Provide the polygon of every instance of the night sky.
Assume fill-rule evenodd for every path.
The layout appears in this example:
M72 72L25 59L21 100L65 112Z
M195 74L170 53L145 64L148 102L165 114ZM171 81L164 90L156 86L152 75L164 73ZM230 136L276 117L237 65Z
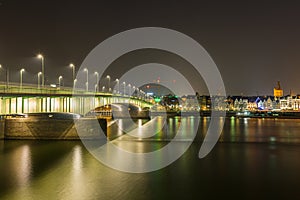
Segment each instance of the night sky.
M45 56L47 83L55 82L60 74L64 76L65 85L71 85L71 71L68 65L71 61L79 67L90 51L101 42L107 38L122 31L134 28L152 26L170 28L181 32L191 37L200 43L209 53L219 68L225 84L227 95L271 95L276 84L279 79L286 95L291 90L296 94L300 94L300 4L295 1L276 3L272 1L251 1L247 2L237 1L201 1L176 3L172 1L88 1L75 2L71 0L67 1L0 0L0 63L11 70L11 81L18 82L19 75L18 70L25 67L24 82L35 83L40 69L40 61L34 57L42 52ZM141 51L134 55L126 55L112 64L111 68L115 73L111 76L116 79L124 69L132 67L133 63L141 63L155 60L160 62L172 64L178 58L165 52L151 51ZM199 85L193 85L201 93L207 93L200 78ZM3 70L0 76L0 81L5 81ZM197 82L197 77L189 77L193 82ZM181 68L184 68L185 62L178 61L182 64Z

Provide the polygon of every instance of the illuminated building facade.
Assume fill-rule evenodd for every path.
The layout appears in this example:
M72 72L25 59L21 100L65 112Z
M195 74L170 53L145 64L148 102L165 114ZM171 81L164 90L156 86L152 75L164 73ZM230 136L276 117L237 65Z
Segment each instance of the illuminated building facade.
M277 82L277 87L274 87L274 97L279 98L283 96L283 90L280 85L280 81Z

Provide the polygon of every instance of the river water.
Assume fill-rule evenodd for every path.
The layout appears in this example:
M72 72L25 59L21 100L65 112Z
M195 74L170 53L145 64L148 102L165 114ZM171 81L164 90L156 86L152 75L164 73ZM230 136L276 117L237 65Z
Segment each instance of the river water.
M0 199L13 199L17 200L46 199L80 200L87 199L217 199L268 199L272 198L286 199L292 197L298 200L300 193L300 119L286 119L226 118L224 129L219 141L212 151L203 159L198 159L198 153L210 120L207 116L199 119L199 131L193 143L181 157L169 166L153 172L132 174L114 170L101 163L89 153L80 141L48 141L30 140L24 141L10 140L0 141ZM118 137L113 136L116 132L115 127L111 127L109 132L114 144L129 151L142 152L147 152L154 149L158 149L168 144L168 139L172 139L179 126L191 126L197 120L193 117L179 118L181 117L168 118L167 125L171 131L167 133L161 132L150 139L138 140L131 136L125 135ZM137 120L137 126L145 124L144 120Z

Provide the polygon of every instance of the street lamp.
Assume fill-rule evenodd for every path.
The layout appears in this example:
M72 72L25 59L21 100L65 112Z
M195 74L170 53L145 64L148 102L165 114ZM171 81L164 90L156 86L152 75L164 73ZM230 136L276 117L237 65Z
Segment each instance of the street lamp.
M45 78L44 63L44 56L42 54L38 54L37 57L37 58L41 59L41 63L42 73L42 87L44 87L45 83Z
M131 87L133 88L132 96L134 96L136 87L135 86Z
M110 80L111 78L108 74L106 77L108 80L108 91L110 91Z
M88 69L86 68L84 68L84 72L85 71L87 76L86 77L86 91L88 91Z
M42 72L38 72L38 89L40 89L40 77L42 74Z
M130 97L131 95L131 84L128 84L128 91Z
M102 92L104 92L105 88L105 86L102 87Z
M145 98L145 92L141 90L140 89L142 96L141 98L144 100Z
M0 69L3 69L2 65L0 63Z
M139 97L139 88L137 86L136 91L137 92L136 95L138 99Z
M117 93L120 93L120 90L119 79L114 80L117 82Z
M99 76L99 74L97 71L93 73L96 75L96 81L95 88L95 92L98 92Z
M20 87L22 90L23 78L23 73L25 70L23 67L20 71Z
M61 82L63 78L62 76L59 76L58 81L59 79L59 89L61 85Z
M9 69L8 68L4 68L0 63L0 69L4 69L6 72L6 87L8 87L9 83Z
M69 65L72 69L72 79L74 82L75 78L75 65L72 63L69 64Z
M74 89L76 86L77 79L74 79L73 84Z
M126 91L126 82L123 82L124 88L124 92L123 94L125 97L126 93L125 95Z

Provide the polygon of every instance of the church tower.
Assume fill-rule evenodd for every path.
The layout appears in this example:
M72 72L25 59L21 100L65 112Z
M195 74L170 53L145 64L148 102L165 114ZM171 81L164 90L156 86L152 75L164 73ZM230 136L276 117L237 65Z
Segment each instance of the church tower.
M280 81L277 82L277 87L274 87L274 97L279 98L283 96L283 90L280 85Z

